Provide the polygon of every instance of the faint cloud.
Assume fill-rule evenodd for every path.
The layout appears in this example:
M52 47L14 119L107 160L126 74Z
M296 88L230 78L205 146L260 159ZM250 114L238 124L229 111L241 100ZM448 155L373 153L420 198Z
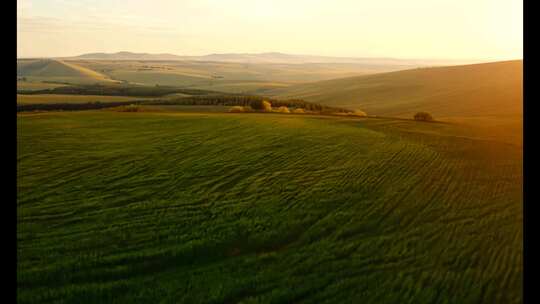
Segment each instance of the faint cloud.
M88 32L97 34L101 31L115 32L116 31L121 32L130 31L128 32L144 33L148 32L156 34L161 33L175 33L176 30L163 24L142 24L135 19L125 15L121 20L109 21L102 18L97 18L93 20L67 20L50 17L41 17L37 16L35 17L19 17L19 32L43 33L68 32Z
M28 0L17 0L17 18L21 17L24 15L30 15L32 11L33 6L32 1Z

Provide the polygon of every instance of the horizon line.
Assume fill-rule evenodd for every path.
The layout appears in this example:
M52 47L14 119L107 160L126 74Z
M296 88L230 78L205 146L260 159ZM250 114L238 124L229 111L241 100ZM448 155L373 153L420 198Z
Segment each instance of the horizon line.
M122 53L145 55L167 55L181 57L202 57L214 55L252 55L275 54L292 56L321 57L345 59L380 59L393 60L412 61L416 60L431 61L502 61L523 60L523 56L514 58L439 58L427 57L423 58L419 57L414 58L410 57L372 56L340 56L322 55L308 54L286 53L277 51L257 52L235 52L213 53L207 53L203 55L180 55L173 53L161 53L139 52L129 51L121 50L123 51L101 52L89 52L81 53L77 55L57 56L17 56L17 59L46 59L69 58L78 57L90 54L103 54L112 55Z

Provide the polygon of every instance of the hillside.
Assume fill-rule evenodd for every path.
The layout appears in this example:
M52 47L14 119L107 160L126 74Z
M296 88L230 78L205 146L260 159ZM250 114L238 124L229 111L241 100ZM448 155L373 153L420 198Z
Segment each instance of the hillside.
M522 145L522 114L523 110L522 99L522 78L523 64L520 60L469 65L413 69L401 71L338 79L297 85L271 90L265 93L275 98L298 98L327 105L364 110L370 115L410 118L418 111L428 111L438 120L457 123L462 127L491 138L515 144Z
M128 113L89 111L27 114L17 116L17 303L157 303L328 303L395 303L522 303L522 164L520 148L495 142L454 136L451 124L428 124L402 120L326 118L306 115L203 113Z
M65 59L80 59L103 60L182 60L186 57L177 55L164 53L162 54L138 53L123 51L122 52L110 53L89 53L76 56L72 57L68 57Z
M120 81L136 84L153 86L157 85L178 86L234 93L265 94L276 89L304 83L403 70L432 64L443 65L449 63L440 61L405 60L388 58L354 58L283 54L279 53L243 54L213 54L202 56L179 56L171 54L159 54L120 52L116 53L91 53L69 58L55 59L18 59L18 76L25 76L28 81L20 83L20 87L30 87L39 82L86 83Z
M435 60L413 59L386 58L364 57L341 57L312 55L290 54L275 52L267 52L265 53L239 53L211 54L198 57L192 57L198 60L228 62L251 63L280 63L295 64L318 63L329 63L356 64L388 66L406 66L410 67L436 65L449 65L467 62L475 62L470 60L454 61L456 60Z
M410 68L410 66L365 64L325 63L284 64L270 63L251 63L185 60L154 61L146 60L70 60L69 62L97 71L114 79L124 80L134 84L179 86L236 93L258 93L271 89L301 83L392 71Z
M137 101L144 100L144 97L118 96L89 95L77 95L47 94L25 95L17 94L17 104L48 104L71 103L81 103L96 102L105 103L110 102L133 101Z
M373 115L380 115L404 117L411 117L416 111L427 111L439 118L474 117L483 116L517 117L522 115L522 61L507 61L490 63L447 67L424 68L331 80L298 85L272 90L267 94L283 98L300 98L311 101L343 107L362 109Z
M360 57L343 57L312 55L291 54L276 52L250 53L218 53L196 56L168 54L166 53L162 54L140 53L123 51L114 53L89 53L71 57L66 57L63 59L76 60L131 60L180 61L197 61L247 63L280 64L330 63L343 63L373 65L406 66L451 65L470 63L475 62L474 60L438 60L416 59L382 58Z
M17 60L17 77L24 77L32 81L49 81L77 83L115 82L105 75L88 68L78 65L72 62L68 62L63 60L51 59L24 59L20 60Z

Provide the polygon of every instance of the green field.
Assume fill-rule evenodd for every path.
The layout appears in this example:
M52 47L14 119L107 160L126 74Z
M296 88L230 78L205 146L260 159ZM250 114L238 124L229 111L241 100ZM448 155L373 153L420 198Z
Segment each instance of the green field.
M427 123L389 119L359 119L301 115L205 113L120 113L109 111L25 114L17 115L17 303L108 303L522 303L522 151L521 146L469 135L455 124Z
M393 64L339 63L311 63L293 64L201 61L185 60L110 60L18 59L17 64L17 75L25 78L34 82L49 81L63 82L74 84L89 84L100 83L111 84L116 82L152 86L159 85L222 91L232 93L248 93L253 94L284 87L294 84L344 77L399 70L410 67L410 65Z
M58 87L65 86L65 84L53 83L35 82L27 81L23 81L17 80L17 90L25 90L32 91L37 90L52 89Z
M99 83L107 83L109 84L117 82L103 74L74 63L66 61L54 59L17 59L17 76L25 77L30 82L40 82L44 81L64 83L90 84Z
M519 60L445 67L424 68L331 80L297 85L269 91L268 94L276 98L299 98L307 101L352 109L360 109L371 115L410 118L418 111L425 111L430 113L438 120L456 123L469 130L465 134L481 133L486 136L508 142L521 144L523 105L523 62Z
M143 100L149 98L141 97L119 96L88 95L79 95L57 94L45 94L27 95L17 94L17 104L43 104L66 103L74 103L103 102L112 102L136 100Z

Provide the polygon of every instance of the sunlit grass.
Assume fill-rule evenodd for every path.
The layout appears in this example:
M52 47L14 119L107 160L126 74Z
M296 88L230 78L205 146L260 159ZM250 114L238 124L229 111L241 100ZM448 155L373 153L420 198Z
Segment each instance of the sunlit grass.
M91 303L115 302L222 303L360 302L365 303L521 303L522 265L521 148L503 143L455 136L451 124L438 125L394 120L296 115L228 113L123 113L109 111L27 114L17 116L17 207L18 303L64 302Z

